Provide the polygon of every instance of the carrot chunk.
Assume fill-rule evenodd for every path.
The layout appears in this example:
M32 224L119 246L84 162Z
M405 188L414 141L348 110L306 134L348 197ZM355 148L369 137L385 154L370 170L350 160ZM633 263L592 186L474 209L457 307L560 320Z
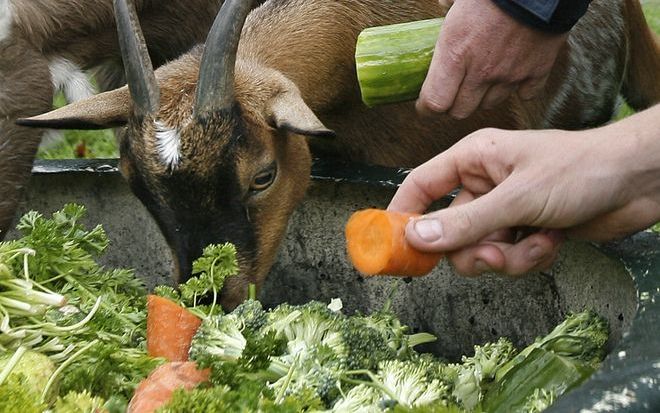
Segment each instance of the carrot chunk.
M162 357L172 361L187 361L192 339L201 323L200 319L189 311L168 299L150 294L147 298L147 353L153 357Z
M139 384L127 408L127 413L152 413L169 402L175 390L182 388L190 390L200 384L208 381L210 373L208 369L202 370L197 369L195 362L169 362L158 367L146 378Z
M369 276L375 275L414 276L427 275L437 264L444 254L422 252L414 249L408 244L405 238L405 228L409 219L416 215L376 209L366 209L353 214L347 223L345 231L348 255L355 268L364 275Z

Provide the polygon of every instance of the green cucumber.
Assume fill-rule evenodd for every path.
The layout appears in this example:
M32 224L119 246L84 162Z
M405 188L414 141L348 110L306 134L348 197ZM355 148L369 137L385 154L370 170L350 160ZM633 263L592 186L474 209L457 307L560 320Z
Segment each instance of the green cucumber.
M358 81L360 86L363 102L370 107L377 105L413 100L418 96L429 67L439 33L443 18L436 18L427 20L368 28L363 31L358 37L355 56Z

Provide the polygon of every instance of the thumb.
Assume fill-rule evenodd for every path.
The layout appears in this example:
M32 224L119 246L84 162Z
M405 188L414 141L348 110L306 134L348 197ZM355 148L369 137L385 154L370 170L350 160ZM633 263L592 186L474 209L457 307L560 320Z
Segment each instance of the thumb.
M520 221L522 217L516 218L517 209L507 192L500 186L488 193L467 203L436 211L411 220L406 226L406 238L413 247L421 251L436 252L443 252L457 250L477 242L486 236L498 230L524 224Z

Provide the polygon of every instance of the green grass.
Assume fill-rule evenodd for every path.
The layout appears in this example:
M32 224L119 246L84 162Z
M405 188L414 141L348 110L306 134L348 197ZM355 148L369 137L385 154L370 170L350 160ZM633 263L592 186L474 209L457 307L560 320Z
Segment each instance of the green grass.
M642 0L643 7L646 19L652 29L656 31L656 33L660 32L660 0Z

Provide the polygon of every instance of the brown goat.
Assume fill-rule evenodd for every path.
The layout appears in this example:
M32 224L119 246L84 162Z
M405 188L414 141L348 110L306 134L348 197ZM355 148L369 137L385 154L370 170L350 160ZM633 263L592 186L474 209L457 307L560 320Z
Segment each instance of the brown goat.
M94 69L101 90L110 90L125 84L123 67L118 45L112 0L0 0L0 182L0 239L2 239L13 218L23 188L28 180L33 160L43 131L15 126L15 119L36 115L51 110L54 90L63 90L69 103L93 95L93 89L84 71ZM135 0L152 60L157 67L176 58L197 44L203 43L223 0Z
M154 216L176 256L180 282L188 276L191 262L206 244L229 241L237 246L242 276L231 279L223 295L223 304L230 308L244 298L248 281L261 285L271 266L292 211L305 193L310 171L310 137L337 135L334 139L323 140L322 150L353 160L389 166L415 166L443 150L467 134L481 127L578 129L602 124L610 119L621 88L638 109L660 100L659 84L642 79L660 73L660 52L647 27L637 0L594 0L589 11L572 31L542 96L529 103L512 98L495 110L478 112L462 122L442 115L432 121L418 119L411 103L368 109L360 103L353 58L357 34L366 27L436 17L444 13L435 0L386 1L366 0L270 0L248 14L250 1L226 0L206 43L153 73L138 31L131 28L130 9L123 0L116 0L129 87L100 94L44 115L21 121L26 125L44 127L103 127L126 124L120 143L122 171L132 189Z

